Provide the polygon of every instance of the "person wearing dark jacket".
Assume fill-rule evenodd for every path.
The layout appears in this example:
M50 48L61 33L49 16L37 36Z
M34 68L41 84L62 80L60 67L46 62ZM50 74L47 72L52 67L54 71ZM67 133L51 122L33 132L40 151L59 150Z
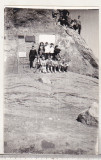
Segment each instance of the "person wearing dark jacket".
M53 59L59 60L57 59L61 57L60 56L59 54L61 50L58 46L59 45L56 45L54 51L54 55Z
M39 49L38 48L38 53L40 56L41 58L43 54L44 55L45 50L44 45L44 43L42 42L40 42Z
M35 48L34 47L33 45L32 48L29 53L29 55L30 67L31 69L33 66L33 62L37 55L37 52Z

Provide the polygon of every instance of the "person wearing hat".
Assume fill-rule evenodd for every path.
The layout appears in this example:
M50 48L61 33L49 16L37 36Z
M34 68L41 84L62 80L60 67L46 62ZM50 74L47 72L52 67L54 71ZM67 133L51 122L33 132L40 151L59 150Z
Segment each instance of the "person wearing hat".
M29 53L29 55L30 67L31 69L33 66L33 62L36 57L37 57L37 52L34 46L32 46L32 48Z

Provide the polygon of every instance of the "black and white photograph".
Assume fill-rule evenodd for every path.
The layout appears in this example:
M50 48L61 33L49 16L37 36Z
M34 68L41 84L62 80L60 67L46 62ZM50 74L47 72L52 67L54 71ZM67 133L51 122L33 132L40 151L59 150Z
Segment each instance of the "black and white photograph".
M36 155L40 154L47 155L45 154L53 155L51 154L68 155L94 155L98 154L98 142L99 110L99 9L85 9L55 8L32 8L10 7L5 7L4 12L4 53L3 57L4 65L3 64L4 72L4 154L32 154Z

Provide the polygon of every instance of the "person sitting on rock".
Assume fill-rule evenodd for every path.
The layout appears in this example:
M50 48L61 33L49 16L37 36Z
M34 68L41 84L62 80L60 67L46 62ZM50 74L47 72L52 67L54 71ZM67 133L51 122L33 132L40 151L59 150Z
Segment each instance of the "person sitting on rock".
M46 56L42 55L42 59L40 59L40 67L41 65L40 69L42 73L46 73L46 62L45 57Z
M36 57L37 57L37 52L34 46L32 46L32 48L29 53L29 55L30 67L31 69L33 66L33 62Z
M34 61L33 63L33 67L37 69L39 69L41 67L40 60L40 55L37 55L37 56Z
M65 71L66 73L69 65L70 64L66 62L64 58L62 61L62 64L61 67L62 65L61 69L63 73Z
M53 65L53 70L55 74L57 71L58 65L58 61L55 59L54 58Z
M52 56L49 56L46 64L46 69L48 73L51 72L53 72L53 68L52 64L53 66Z
M60 57L58 60L58 71L61 72L62 71L61 67L62 69L62 63Z

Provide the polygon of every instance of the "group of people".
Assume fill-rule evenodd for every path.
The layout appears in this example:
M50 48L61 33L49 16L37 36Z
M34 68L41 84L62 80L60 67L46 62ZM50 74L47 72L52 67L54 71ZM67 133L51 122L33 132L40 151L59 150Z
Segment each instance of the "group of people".
M45 45L42 41L39 46L38 53L36 50L34 46L32 46L32 48L29 53L30 68L35 68L39 70L40 72L44 73L55 72L53 73L58 72L67 72L68 67L68 63L64 60L66 59L61 59L60 54L59 54L61 50L59 48L57 44L54 48L54 44L52 42L49 46L48 42L45 43Z
M81 27L80 14L77 19L71 19L70 12L68 10L64 10L56 9L58 10L53 10L52 13L53 20L54 18L56 22L56 25L59 21L60 25L64 26L65 24L65 26L75 30L78 30L79 35L81 32Z
M39 54L41 58L43 54L46 60L47 59L48 59L49 56L53 56L53 59L56 59L60 52L61 51L58 47L58 45L54 46L54 44L52 43L49 44L47 41L46 43L40 42L39 48L38 51L38 56Z

